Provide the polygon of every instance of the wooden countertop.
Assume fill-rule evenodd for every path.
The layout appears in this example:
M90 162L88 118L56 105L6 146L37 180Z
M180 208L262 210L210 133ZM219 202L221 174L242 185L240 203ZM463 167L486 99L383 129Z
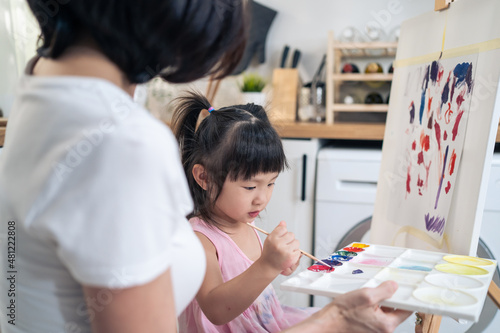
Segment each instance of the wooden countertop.
M385 124L381 123L336 123L329 125L322 123L296 122L274 122L274 125L281 137L296 138L309 138L332 139L365 140L383 140L385 128ZM500 142L500 124L496 138L496 142Z
M385 128L385 124L379 123L336 123L332 125L327 125L323 123L295 122L278 122L274 122L274 125L281 137L294 138L309 138L332 139L359 140L383 140ZM7 118L0 118L0 146L3 146L5 131L5 127L7 123ZM496 138L496 142L500 142L500 125Z

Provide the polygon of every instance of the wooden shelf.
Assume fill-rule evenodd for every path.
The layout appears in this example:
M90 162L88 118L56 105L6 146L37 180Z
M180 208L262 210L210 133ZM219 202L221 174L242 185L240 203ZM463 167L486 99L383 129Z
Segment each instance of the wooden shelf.
M351 42L336 42L334 46L338 49L347 49L345 50L352 49L358 49L362 50L367 49L396 49L397 47L397 42L366 42L361 43Z
M342 112L387 112L388 110L388 104L339 104L335 103L337 104L333 104L335 111Z
M341 73L339 74L332 74L332 79L335 81L392 81L393 77L393 74L389 74L377 73L369 74L345 73Z

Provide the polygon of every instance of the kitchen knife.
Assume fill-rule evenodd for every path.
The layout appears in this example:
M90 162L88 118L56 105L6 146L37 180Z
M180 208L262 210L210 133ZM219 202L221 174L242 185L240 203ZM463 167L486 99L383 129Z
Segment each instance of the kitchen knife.
M282 55L280 66L281 68L285 68L286 64L287 57L290 49L288 45L285 45L283 50Z
M297 68L297 66L301 56L301 52L299 50L295 50L293 55L292 64L292 68Z

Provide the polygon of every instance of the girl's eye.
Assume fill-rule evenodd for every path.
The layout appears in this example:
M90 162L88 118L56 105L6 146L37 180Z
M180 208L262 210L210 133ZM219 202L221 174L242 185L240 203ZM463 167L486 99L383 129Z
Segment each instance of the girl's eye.
M257 187L243 187L248 190L252 190L256 188Z
M272 183L268 184L268 187L271 187L275 185L275 183Z

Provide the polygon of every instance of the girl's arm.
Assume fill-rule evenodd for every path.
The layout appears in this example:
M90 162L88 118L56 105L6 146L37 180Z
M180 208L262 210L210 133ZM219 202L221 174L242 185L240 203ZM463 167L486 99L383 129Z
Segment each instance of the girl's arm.
M205 278L196 298L206 317L215 325L222 325L232 320L245 311L271 282L284 270L295 264L300 256L298 242L292 234L288 232L284 226L280 225L266 239L262 255L243 273L231 280L224 283L222 278L215 248L209 239L200 233L196 232L206 252L207 266Z
M83 286L83 289L87 306L89 319L92 326L92 332L97 333L104 332L108 333L159 332L177 332L177 323L173 291L171 278L170 269L157 278L150 282L140 286L121 289L110 289L101 287Z

